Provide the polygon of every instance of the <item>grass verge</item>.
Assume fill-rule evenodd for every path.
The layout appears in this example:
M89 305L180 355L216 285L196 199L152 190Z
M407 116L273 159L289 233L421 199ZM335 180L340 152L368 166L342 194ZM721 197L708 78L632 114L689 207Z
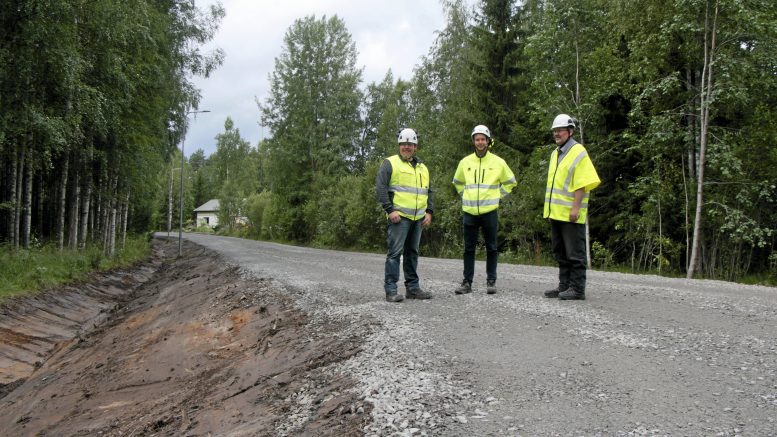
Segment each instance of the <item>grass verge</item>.
M128 266L148 257L150 253L149 239L144 235L136 236L128 236L123 250L118 250L114 257L107 257L100 246L90 246L81 250L66 249L61 251L50 245L27 250L15 250L8 246L0 246L0 301L12 296L30 294L59 285L70 283L85 279L92 272Z

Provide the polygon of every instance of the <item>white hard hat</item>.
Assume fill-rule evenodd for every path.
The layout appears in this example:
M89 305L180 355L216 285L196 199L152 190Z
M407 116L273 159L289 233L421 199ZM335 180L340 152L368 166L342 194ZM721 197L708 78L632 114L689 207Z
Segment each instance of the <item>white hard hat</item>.
M417 145L418 143L418 138L417 134L413 129L409 128L404 128L399 132L398 137L398 144L407 143L411 143Z
M558 128L570 128L575 129L577 120L574 118L566 114L558 114L553 121L552 125L551 130Z
M484 125L478 125L473 128L472 134L471 132L471 137L473 137L473 139L476 134L482 134L491 139L491 134L489 128Z

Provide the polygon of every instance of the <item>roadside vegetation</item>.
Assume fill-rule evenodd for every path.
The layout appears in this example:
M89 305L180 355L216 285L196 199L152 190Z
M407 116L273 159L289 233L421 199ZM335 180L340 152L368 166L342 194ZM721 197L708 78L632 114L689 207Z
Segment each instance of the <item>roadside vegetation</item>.
M427 53L418 60L394 53L395 61L415 64L411 78L395 77L390 69L379 82L364 83L355 40L340 17L300 17L289 26L269 78L269 95L261 97L256 116L268 137L250 145L227 116L212 156L200 149L186 158L179 151L189 117L197 111L200 96L191 79L196 75L207 77L225 58L221 50L204 51L226 13L220 3L199 9L192 0L148 1L20 1L0 3L0 173L0 240L14 261L40 242L65 254L101 250L105 259L113 259L125 234L169 229L182 209L190 230L195 228L190 211L211 199L220 199L219 233L312 246L382 252L385 245L384 215L374 197L375 174L383 158L396 153L396 131L408 125L420 133L418 155L430 169L435 205L433 226L424 233L422 250L426 256L459 257L461 253L461 204L450 182L457 162L472 151L470 131L476 124L488 125L496 138L492 151L508 161L519 183L500 207L500 249L508 260L539 264L549 261L549 227L541 217L549 155L553 147L549 124L555 115L567 112L580 120L574 137L585 145L603 182L592 194L589 215L591 257L594 268L773 284L777 282L777 153L777 138L777 9L766 1L709 0L644 1L638 9L607 0L521 2L516 0L442 1L448 20ZM92 257L69 264L64 275L75 275Z
M100 246L90 245L81 250L65 249L60 251L53 245L34 246L29 249L15 250L7 245L0 246L0 302L9 297L24 294L29 294L60 285L73 283L87 279L93 272L110 270L116 268L126 267L148 258L150 254L150 246L147 236L128 236L123 248L118 249L114 256L106 256Z
M574 137L585 145L603 182L592 194L589 215L591 262L594 268L639 273L777 284L777 148L761 146L777 142L777 84L774 80L777 39L777 13L764 2L748 2L748 9L731 0L647 2L640 8L625 8L618 2L587 0L581 2L482 0L472 9L463 1L445 1L449 21L410 78L397 78L389 70L382 81L362 85L356 46L344 22L337 17L301 17L289 27L269 79L271 94L260 102L259 120L271 135L254 146L244 140L229 118L217 138L217 151L207 157L201 149L192 155L187 168L187 211L212 199L221 199L218 233L318 247L376 252L385 251L385 218L374 197L375 174L383 158L397 153L396 132L406 125L420 132L418 155L430 169L435 206L433 226L424 233L421 249L426 256L461 257L461 203L450 182L458 161L473 150L469 134L474 124L488 124L496 139L492 151L506 160L518 178L518 186L500 205L500 248L505 261L551 266L549 225L541 218L548 163L553 146L549 124L557 113L570 113L580 121ZM160 178L168 181L177 163L160 172ZM159 217L169 210L167 199L159 199Z
M199 92L193 85L194 76L206 76L223 62L221 50L200 50L213 37L225 12L219 3L199 10L191 0L149 1L119 1L22 0L0 3L0 180L0 298L86 279L91 272L128 265L148 256L149 246L145 236L155 223L156 200L167 186L159 183L155 175L171 161L181 162L176 146L184 136L188 115L198 106Z

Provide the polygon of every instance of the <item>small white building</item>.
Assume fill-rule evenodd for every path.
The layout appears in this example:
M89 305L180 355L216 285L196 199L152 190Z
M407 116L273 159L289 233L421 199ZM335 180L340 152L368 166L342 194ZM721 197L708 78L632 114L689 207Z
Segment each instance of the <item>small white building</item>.
M220 203L218 199L211 199L194 210L195 214L195 220L197 227L206 226L213 228L218 225L218 214L220 206Z

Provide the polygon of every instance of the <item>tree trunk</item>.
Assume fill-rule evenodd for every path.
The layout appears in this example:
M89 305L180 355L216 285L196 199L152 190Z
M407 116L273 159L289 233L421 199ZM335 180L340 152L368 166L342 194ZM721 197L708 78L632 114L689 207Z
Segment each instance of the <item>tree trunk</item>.
M692 181L696 178L696 153L695 146L698 142L698 133L696 129L697 123L696 117L692 110L688 110L689 114L687 115L688 129L688 138L693 138L693 144L687 148L687 164L688 178ZM687 77L687 85L688 89L692 89L696 88L695 77L693 69L689 68L686 73ZM688 108L695 108L697 104L698 96L694 96L688 104Z
M687 278L692 278L695 272L698 258L703 206L703 196L704 174L709 123L709 108L712 95L712 73L713 59L716 48L716 24L718 12L718 2L716 1L711 27L709 29L709 10L705 15L704 59L701 84L700 127L700 141L697 186L697 199L691 255L688 271ZM710 41L709 48L707 41L709 35Z
M109 231L108 227L112 196L110 190L110 180L106 177L102 177L103 180L101 190L101 197L102 199L100 209L101 210L99 222L99 226L102 246L104 253L108 253Z
M16 219L16 210L18 190L17 190L18 158L17 151L13 149L10 153L11 157L10 174L8 178L8 185L10 189L9 198L11 207L8 211L8 229L9 241L13 247L17 247L17 235L18 225Z
M44 205L45 201L44 196L45 191L44 182L43 171L39 171L36 173L37 181L37 191L35 197L36 201L35 205L36 217L36 227L39 237L43 238L48 235L48 230L45 230L44 217Z
M576 60L575 79L575 105L578 117L578 128L580 132L580 140L581 144L585 144L583 126L581 114L579 115L581 98L580 87L580 59L578 42L576 38L575 43ZM585 222L585 230L586 260L587 268L591 270L591 258L590 247L591 249L589 223L590 209L589 207L588 215ZM589 199L589 205L590 203L590 197Z
M90 212L93 182L92 178L93 158L93 145L90 143L84 165L84 192L82 196L81 216L80 221L81 228L79 234L78 244L79 248L84 248L87 240L87 236L90 235L89 230L89 223L93 215Z
M57 248L61 251L64 247L65 220L66 200L66 191L68 180L69 160L70 154L65 152L64 161L60 170L61 174L60 184L57 191L58 193L57 228Z
M80 194L80 171L74 171L73 179L71 183L71 195L69 207L68 243L68 247L72 249L76 249L78 244L79 218L80 220L79 208L81 203ZM74 159L74 169L78 168L77 160Z
M98 199L90 199L90 203L92 204L89 215L89 230L88 232L90 242L96 242L98 234L96 230L96 223L98 215L99 191L98 192ZM95 196L93 191L92 196L93 197Z
M116 230L117 228L116 222L117 218L117 208L118 202L115 200L111 202L112 204L110 211L110 216L108 228L109 228L108 245L108 255L112 257L115 255Z
M662 225L661 202L661 193L660 189L661 185L661 180L660 163L657 168L658 174L659 189L657 197L658 220L659 242L658 272L661 276L662 268L662 261L663 257L662 248L663 248L662 241Z
M685 266L689 266L690 256L690 244L689 221L689 210L690 208L688 192L688 186L685 175L685 165L684 158L682 158L682 162L683 190L685 198L685 207L684 209L686 245L685 256Z
M14 237L13 246L18 249L20 247L21 235L21 217L23 188L23 181L25 172L26 158L26 145L21 145L21 153L18 162L16 178L14 182L16 186L15 190L16 192L14 207Z
M122 225L120 230L121 232L121 244L120 246L121 250L124 250L126 243L126 236L128 224L128 216L130 196L130 191L128 187L125 198L122 204L122 216L121 223Z
M90 217L90 203L92 192L92 184L91 179L88 174L85 177L85 192L83 193L82 200L80 224L81 228L78 237L78 247L82 249L85 247L87 239L87 234Z
M109 256L114 256L115 252L117 207L118 205L117 189L118 181L118 175L114 175L112 180L109 181L109 195L106 202L106 224L105 253Z
M96 185L97 197L95 207L94 230L93 237L95 242L101 246L104 249L105 236L102 225L104 221L105 199L106 194L105 179L102 169L100 169L100 174L97 187Z
M24 192L22 236L22 244L25 249L29 249L30 245L30 241L32 213L32 188L33 184L32 159L32 154L31 151L26 160L27 161L24 181L26 181Z
M100 222L102 217L102 206L103 184L102 170L98 174L98 179L95 186L97 194L94 204L94 210L92 215L90 236L91 235L94 242L99 242L102 235L100 226Z

